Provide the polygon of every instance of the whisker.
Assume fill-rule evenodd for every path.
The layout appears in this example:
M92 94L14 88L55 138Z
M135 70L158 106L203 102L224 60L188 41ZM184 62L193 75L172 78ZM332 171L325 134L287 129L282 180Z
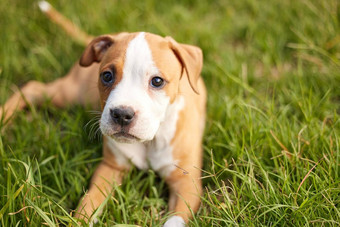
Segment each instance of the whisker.
M102 140L102 134L100 128L101 127L98 127L94 134L99 140Z
M101 116L97 114L99 112L93 112L91 113L95 113L96 116L95 116L89 120L87 124L85 124L84 129L84 130L88 130L89 129L88 137L91 141L92 140L96 138L97 138L98 132L100 129L99 124L100 126L100 120ZM100 137L99 138L100 140Z

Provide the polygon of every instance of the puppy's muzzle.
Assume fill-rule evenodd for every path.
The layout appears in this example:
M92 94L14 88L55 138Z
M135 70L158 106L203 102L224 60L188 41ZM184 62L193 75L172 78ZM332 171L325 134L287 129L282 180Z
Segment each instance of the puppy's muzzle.
M114 124L116 124L122 126L128 126L134 120L135 114L134 110L130 107L121 106L111 109L110 110L110 116Z

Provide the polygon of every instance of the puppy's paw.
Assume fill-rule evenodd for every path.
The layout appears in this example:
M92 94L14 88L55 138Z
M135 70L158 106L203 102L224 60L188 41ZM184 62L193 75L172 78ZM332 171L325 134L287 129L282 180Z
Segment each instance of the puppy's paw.
M185 227L185 223L182 217L178 216L173 216L167 220L163 226L164 227Z

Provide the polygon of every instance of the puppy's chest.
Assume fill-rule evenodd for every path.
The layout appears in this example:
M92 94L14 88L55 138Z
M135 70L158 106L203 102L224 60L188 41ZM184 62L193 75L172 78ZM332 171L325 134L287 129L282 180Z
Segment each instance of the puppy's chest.
M146 144L141 143L137 143L127 144L119 143L110 138L107 138L109 147L112 153L115 155L116 161L119 165L128 166L134 165L140 169L148 169L150 168L154 170L164 177L171 173L175 166L177 162L173 156L173 148L171 145L171 140L174 136L169 134L165 134L163 135L156 135L155 139L151 141Z
M171 139L172 139L174 135L172 133L168 134L161 135L163 134L157 135L156 136L156 137L151 143L146 146L147 147L146 160L150 168L151 168L157 172L162 176L166 176L171 173L178 161L174 158L173 152L173 148L171 144Z

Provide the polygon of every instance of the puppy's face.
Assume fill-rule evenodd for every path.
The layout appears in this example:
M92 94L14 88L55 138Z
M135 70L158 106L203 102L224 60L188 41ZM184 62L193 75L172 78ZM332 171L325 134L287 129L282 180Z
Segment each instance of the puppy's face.
M183 71L183 67L181 61L171 47L168 40L153 34L143 33L123 33L113 36L105 36L97 38L98 40L94 40L90 50L87 49L80 61L81 65L86 66L95 61L101 62L98 83L101 100L101 105L103 110L100 122L100 127L103 134L112 138L119 142L148 141L153 139L160 125L164 120L165 114L170 103L174 101L178 92L179 81Z

